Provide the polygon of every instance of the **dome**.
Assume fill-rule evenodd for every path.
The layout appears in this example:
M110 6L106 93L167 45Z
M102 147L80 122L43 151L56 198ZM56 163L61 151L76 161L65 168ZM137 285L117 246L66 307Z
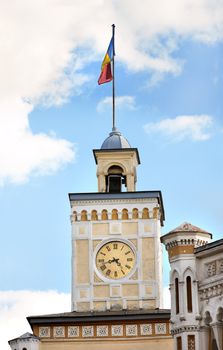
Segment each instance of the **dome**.
M114 128L107 138L106 138L101 147L101 149L116 149L131 148L131 147L127 139L115 128Z

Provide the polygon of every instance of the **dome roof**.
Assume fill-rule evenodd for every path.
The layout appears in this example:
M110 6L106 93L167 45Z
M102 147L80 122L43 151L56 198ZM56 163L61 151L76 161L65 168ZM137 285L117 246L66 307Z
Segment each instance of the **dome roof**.
M174 229L169 232L170 233L184 233L188 232L190 233L194 232L195 233L205 233L210 234L210 233L198 227L191 224L192 223L185 222L181 224L181 225Z
M101 147L101 149L116 149L131 148L131 147L127 139L115 128L113 128L111 134L110 132L109 137L106 138Z

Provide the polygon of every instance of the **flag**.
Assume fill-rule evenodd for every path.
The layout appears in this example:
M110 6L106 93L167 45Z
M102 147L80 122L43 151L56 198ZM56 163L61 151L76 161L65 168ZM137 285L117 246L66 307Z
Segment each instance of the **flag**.
M101 67L101 72L98 82L99 85L105 83L110 82L113 78L111 66L111 63L114 58L115 53L114 50L114 36L112 36L108 49L106 53L103 61Z

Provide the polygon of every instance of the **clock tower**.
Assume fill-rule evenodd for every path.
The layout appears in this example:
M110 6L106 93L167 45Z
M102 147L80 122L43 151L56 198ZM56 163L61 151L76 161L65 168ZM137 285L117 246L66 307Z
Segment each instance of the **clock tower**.
M69 193L71 211L72 241L72 298L71 311L60 314L33 316L27 317L35 337L38 339L41 350L95 350L104 345L107 350L163 350L172 350L173 344L170 332L170 310L162 309L162 260L161 253L160 232L164 219L164 212L161 191L136 191L137 170L140 160L137 148L132 148L129 143L115 127L103 143L100 149L93 150L97 171L98 191L91 193Z
M100 149L94 149L93 152L97 168L98 192L92 193L73 193L69 194L71 209L72 237L72 311L95 311L118 310L157 309L162 305L162 263L160 237L160 230L164 220L164 212L161 191L136 191L137 167L140 163L139 154L137 148L132 148L128 142L117 129L113 130L103 143Z

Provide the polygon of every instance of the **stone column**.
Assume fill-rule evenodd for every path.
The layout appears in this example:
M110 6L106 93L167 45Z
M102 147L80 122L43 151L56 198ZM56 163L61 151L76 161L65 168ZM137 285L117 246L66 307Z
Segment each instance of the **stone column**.
M214 334L214 338L215 337L218 348L218 350L223 350L223 343L222 345L223 339L223 326L221 322L217 322L215 323L211 323L210 325L212 328Z
M106 184L105 177L104 173L100 173L99 175L98 173L98 191L101 192L106 192Z
M205 326L204 326L200 328L199 337L200 349L205 350L209 350L209 335L210 333L209 328L211 327Z
M131 173L127 173L126 175L127 187L127 191L135 191L135 182L134 175Z
M179 313L180 317L180 321L184 321L185 319L185 315L186 301L184 297L184 288L185 282L183 281L179 281L179 302L180 308Z

